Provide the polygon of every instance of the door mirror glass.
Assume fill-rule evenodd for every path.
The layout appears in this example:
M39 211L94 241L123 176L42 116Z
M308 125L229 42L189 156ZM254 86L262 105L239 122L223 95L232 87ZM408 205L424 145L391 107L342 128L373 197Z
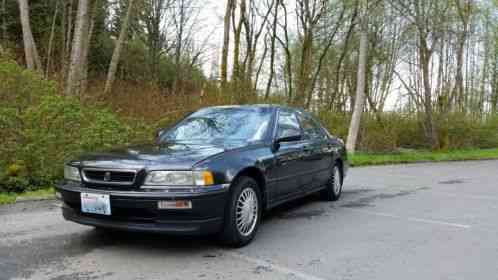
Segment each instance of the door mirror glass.
M159 141L160 137L164 134L165 130L164 129L160 129L155 132L155 137L156 141Z
M293 112L285 110L281 110L278 117L276 141L277 143L284 142L298 141L302 139L301 128L298 121L297 116Z

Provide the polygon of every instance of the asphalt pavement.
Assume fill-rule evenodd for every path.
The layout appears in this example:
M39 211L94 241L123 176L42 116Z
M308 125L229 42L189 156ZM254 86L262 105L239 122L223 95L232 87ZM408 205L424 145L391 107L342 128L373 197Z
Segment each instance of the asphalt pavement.
M125 233L121 232L107 233L63 220L56 201L26 202L0 207L0 279L120 279L292 279L313 280L338 279L498 279L498 161L470 161L464 162L417 164L352 168L345 182L343 194L339 202L323 202L315 195L282 206L267 213L253 242L244 248L230 249L222 247L212 238L175 238L152 234Z

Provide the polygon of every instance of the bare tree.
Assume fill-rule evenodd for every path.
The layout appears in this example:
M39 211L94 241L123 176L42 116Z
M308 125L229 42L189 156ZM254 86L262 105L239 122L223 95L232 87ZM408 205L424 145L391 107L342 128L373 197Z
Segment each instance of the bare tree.
M461 3L462 0L454 0L457 10L459 19L461 22L461 29L457 33L457 46L456 50L457 54L457 63L456 68L455 83L452 94L451 98L457 98L458 103L461 110L463 110L464 104L463 68L464 58L464 50L466 43L469 31L469 23L471 12L471 0L463 0L464 3ZM451 106L451 102L449 102L448 107Z
M319 57L317 65L314 70L310 77L309 85L305 93L307 96L305 108L309 108L311 103L316 84L324 62L329 50L332 46L334 40L340 28L344 23L343 19L345 15L346 8L342 7L337 19L333 17L327 22L326 20L323 24L327 28L323 28L326 30L325 35L325 40L319 44L324 46L321 51L317 50L317 53L319 53ZM356 8L353 12L352 17L355 18L356 16ZM310 70L313 71L313 69Z
M173 0L143 0L137 2L135 11L139 12L139 21L143 24L145 28L144 42L147 46L149 66L152 78L156 80L159 78L158 69L161 56L173 48L173 44L169 44L167 30L163 25L171 23L167 19L167 13Z
M325 13L327 6L327 1L323 0L296 0L296 9L301 47L297 81L297 91L292 103L297 106L304 106L305 104L306 92L307 94L310 84L310 80L312 68L312 57L316 30L320 20Z
M279 6L278 1L280 0L275 0L278 2L274 5L273 22L271 26L272 34L271 32L270 61L270 72L266 87L265 94L265 99L269 99L270 91L275 71L275 43L277 35L277 28L278 14Z
M62 68L62 76L65 81L67 76L69 66L69 62L71 53L71 46L73 26L73 0L66 0L63 5L62 24L61 32L62 34L62 40L63 46L61 54Z
M338 60L335 67L335 77L334 82L332 88L331 96L329 98L329 102L328 109L332 111L335 100L336 102L336 97L340 97L339 91L341 84L340 79L341 75L345 75L344 71L340 71L343 67L343 62L346 58L347 55L350 50L350 43L353 31L357 23L358 5L358 1L357 1L352 15L350 19L350 23L343 41L343 47Z
M2 41L5 42L6 42L8 38L7 31L7 15L6 4L6 0L2 0L2 10L1 15L2 21L1 26L2 24Z
M232 10L232 21L234 37L233 65L232 74L232 79L237 81L241 81L243 75L240 60L241 36L244 21L245 21L247 16L246 11L246 0L240 0L239 9L239 18L236 23L236 19L235 10Z
M492 62L490 66L491 70L490 71L490 84L491 91L490 96L491 114L498 114L498 25L495 25L495 31L491 39L494 43L494 47L492 53Z
M357 82L356 91L356 95L353 113L348 133L346 148L349 153L354 153L357 137L358 135L361 117L364 108L365 98L366 71L367 63L368 41L368 25L367 20L368 16L367 13L364 13L360 22L360 43L358 59Z
M246 54L243 61L244 75L245 82L249 88L252 83L254 88L253 92L256 92L255 88L257 87L256 81L253 82L253 75L259 73L254 73L254 69L256 60L257 53L261 46L259 40L264 31L268 26L269 17L273 9L274 5L279 5L276 2L283 0L274 0L270 1L265 1L261 6L260 2L254 1L249 1L249 7L248 14L244 20L246 44ZM264 42L263 54L259 65L261 65L266 57L268 50L267 42ZM261 11L259 7L263 6L266 10ZM256 70L260 70L259 66Z
M393 5L399 12L410 24L409 26L414 28L416 32L416 48L418 59L417 65L421 78L422 88L416 90L417 94L422 102L424 109L424 120L423 124L426 136L434 149L439 148L439 141L437 125L434 120L432 85L431 61L436 47L440 42L443 33L441 28L445 19L445 15L448 7L446 1L439 1L397 0L392 2Z
M36 45L32 33L30 23L29 7L28 0L18 0L23 36L24 49L27 68L33 70L42 71L42 66L41 62Z
M288 11L284 1L279 1L281 7L283 11L283 23L278 22L279 27L282 29L283 37L282 39L278 34L276 38L284 50L285 56L285 69L284 71L286 75L287 100L288 103L291 103L294 97L293 96L293 59L291 51L291 44L288 27Z
M184 36L186 26L187 16L186 14L187 10L187 6L185 2L185 0L179 0L178 5L179 5L178 10L178 20L175 16L174 18L174 22L177 30L176 35L176 39L174 59L177 70L180 66Z
M51 63L51 59L53 44L55 33L56 22L58 14L59 8L59 0L57 0L52 21L51 28L48 45L46 61L45 77L48 77L50 69Z
M90 12L87 26L88 30L85 35L83 41L82 60L81 73L81 77L80 92L85 93L87 89L88 85L88 64L89 64L88 60L92 38L94 31L95 23L95 19L99 5L99 0L91 0L90 5L92 12Z
M120 32L118 40L116 42L115 47L109 67L107 78L104 91L104 94L107 94L112 91L112 85L114 82L118 64L120 59L121 52L124 41L127 35L127 31L129 22L133 7L133 0L129 0L126 14L122 23Z
M224 27L222 53L221 58L220 73L220 77L223 88L227 81L228 57L230 39L230 29L232 14L232 12L235 8L235 0L227 0L224 18Z
M83 60L84 37L87 36L88 30L88 22L89 4L89 0L79 0L76 21L71 52L71 57L70 62L64 94L68 96L73 96L79 94L81 78L81 71Z

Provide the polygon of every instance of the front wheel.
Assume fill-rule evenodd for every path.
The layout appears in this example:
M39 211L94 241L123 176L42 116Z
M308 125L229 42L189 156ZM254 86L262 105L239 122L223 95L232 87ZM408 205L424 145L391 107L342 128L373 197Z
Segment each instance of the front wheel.
M325 189L322 190L320 194L321 194L322 198L328 201L335 201L339 199L341 195L342 191L342 185L343 181L342 172L340 168L337 164L334 164L331 179L327 183Z
M261 214L261 194L257 182L253 179L249 177L240 177L234 182L225 215L225 219L223 229L220 235L222 242L227 245L235 247L241 247L249 243L255 236L260 222Z

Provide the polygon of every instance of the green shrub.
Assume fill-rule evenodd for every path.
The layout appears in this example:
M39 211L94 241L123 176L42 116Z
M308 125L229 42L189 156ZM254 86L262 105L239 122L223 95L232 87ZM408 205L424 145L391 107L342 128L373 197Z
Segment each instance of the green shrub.
M479 127L477 133L475 146L481 148L494 148L498 147L498 115L495 115L486 120L483 125Z
M403 149L422 149L431 150L430 142L426 140L422 124L423 116L409 115L398 112L385 112L377 116L372 113L363 113L356 148L358 151L369 152L397 152ZM482 121L466 114L458 113L453 113L447 118L452 121L444 122L435 117L440 135L440 140L446 142L446 149L494 148L498 147L498 116L490 117ZM349 127L350 119L346 114L326 111L321 111L318 115L321 121L324 125L331 133L344 139L346 139Z
M63 96L56 94L54 82L44 80L41 76L22 69L10 61L0 62L0 84L7 82L7 87L0 87L0 135L3 139L0 143L0 191L19 192L49 186L63 177L63 163L84 151L103 149L116 145L123 145L129 143L131 139L143 140L147 138L146 125L139 121L123 121L115 114L106 109L83 105L78 99Z
M330 133L343 139L346 140L348 132L350 117L346 114L328 111L319 111L318 116L321 122Z

